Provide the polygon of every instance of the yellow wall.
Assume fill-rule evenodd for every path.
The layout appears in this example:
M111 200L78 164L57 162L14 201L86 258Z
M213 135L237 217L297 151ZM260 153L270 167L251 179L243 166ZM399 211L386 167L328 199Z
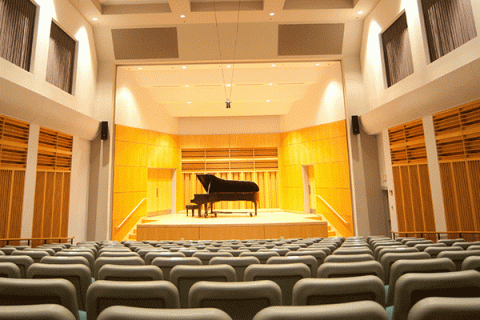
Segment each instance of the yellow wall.
M304 209L302 165L313 165L315 181L315 194L320 196L324 199L347 221L347 225L343 224L322 201L317 198L316 207L317 212L323 214L343 236L353 235L353 228L348 153L345 120L339 121L308 128L282 133L280 137L279 159L281 206L284 210L301 213Z
M115 141L114 189L113 203L112 236L113 240L123 240L123 238L133 226L137 223L140 218L147 215L148 200L141 205L127 222L118 230L115 229L122 221L137 205L143 198L147 198L148 182L148 168L177 169L177 173L180 173L180 153L178 136L124 126L116 124ZM177 179L177 190L181 190L180 179ZM171 194L167 195L168 199L166 203L170 203ZM180 203L177 198L177 209L180 209Z

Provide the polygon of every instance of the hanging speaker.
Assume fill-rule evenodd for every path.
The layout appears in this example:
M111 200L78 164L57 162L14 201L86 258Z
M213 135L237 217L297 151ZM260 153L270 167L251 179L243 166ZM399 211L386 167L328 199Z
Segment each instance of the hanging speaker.
M108 121L102 121L101 124L101 140L107 140L108 138Z
M352 126L352 133L356 135L360 133L360 129L359 116L357 115L353 115L352 118L352 122L351 120Z

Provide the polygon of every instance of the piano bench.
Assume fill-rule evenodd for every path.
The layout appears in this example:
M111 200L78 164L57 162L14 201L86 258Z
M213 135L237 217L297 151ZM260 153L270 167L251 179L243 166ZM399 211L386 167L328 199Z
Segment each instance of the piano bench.
M201 205L195 204L189 204L187 205L186 206L186 214L188 217L189 210L192 210L192 217L196 216L195 215L195 209L199 210L198 211L198 215L200 218L201 214Z

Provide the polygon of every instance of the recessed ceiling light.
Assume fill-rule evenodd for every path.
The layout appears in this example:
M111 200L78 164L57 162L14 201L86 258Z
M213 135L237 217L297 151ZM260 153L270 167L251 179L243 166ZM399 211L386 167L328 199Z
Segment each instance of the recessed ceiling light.
M276 14L273 12L272 12L268 15L273 16Z
M321 63L316 63L316 66L319 66L320 64Z
M225 67L230 68L231 68L231 65L228 65Z
M226 84L227 87L230 87L232 85L230 84Z
M274 83L269 83L270 86L274 85L272 84Z
M272 101L268 99L267 101L266 99L266 102L270 102Z
M91 19L94 21L97 21L99 19L95 17Z
M191 104L191 101L186 102L189 104Z
M363 11L359 11L358 14L360 15L364 13Z
M185 87L189 87L189 85L185 85Z
M142 67L138 67L138 70L142 70Z
M187 17L183 14L179 16L182 18L184 18Z
M186 69L188 67L186 66L182 66L182 69Z
M272 63L271 67L275 67L277 65L273 64Z

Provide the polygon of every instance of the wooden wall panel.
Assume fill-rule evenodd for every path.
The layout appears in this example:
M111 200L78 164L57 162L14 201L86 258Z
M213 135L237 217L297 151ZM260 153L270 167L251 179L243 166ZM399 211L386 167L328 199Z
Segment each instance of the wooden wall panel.
M68 237L68 224L70 188L70 180L72 160L73 140L73 136L68 135L60 132L40 127L39 140L35 194L32 237L43 237L47 238L54 237ZM33 241L32 246L42 245L44 241Z
M22 217L24 183L25 171L27 158L29 131L29 124L25 122L0 115L0 226L0 238L5 237L16 238L20 237ZM6 244L0 242L0 246ZM10 244L19 244L13 242Z
M180 209L183 204L183 197L177 196L177 204L172 209L171 198L171 170L177 170L177 194L181 194L183 181L180 175L180 159L179 136L119 125L115 125L114 195L113 200L112 227L114 240L122 240L141 217L147 216L147 212L155 213L171 210L175 211ZM148 198L119 230L115 229L122 221L139 203L144 198ZM159 178L159 172L150 170L165 170L169 172L170 181L166 182ZM157 184L159 189L159 198L156 197ZM170 192L162 192L166 187Z
M480 231L480 212L478 184L478 178L479 174L478 165L480 158L480 100L433 115L437 147L438 159L440 163L442 187L444 198L444 205L448 231ZM463 235L468 240L480 240L480 235Z
M397 216L398 232L431 231L436 231L430 182L428 170L427 158L425 140L422 120L417 120L395 127L389 129L390 150L392 162L394 184ZM431 239L436 239L432 235Z
M342 235L346 236L353 235L353 231L350 183L350 179L345 121L339 121L318 126L282 133L280 137L279 159L281 206L285 211L304 213L304 196L302 166L307 165L313 166L314 184L311 194L315 199L314 203L310 208L316 208L317 212L322 213L334 226L338 230L343 230ZM325 204L315 197L319 195L327 201L346 221L351 221L346 227Z

